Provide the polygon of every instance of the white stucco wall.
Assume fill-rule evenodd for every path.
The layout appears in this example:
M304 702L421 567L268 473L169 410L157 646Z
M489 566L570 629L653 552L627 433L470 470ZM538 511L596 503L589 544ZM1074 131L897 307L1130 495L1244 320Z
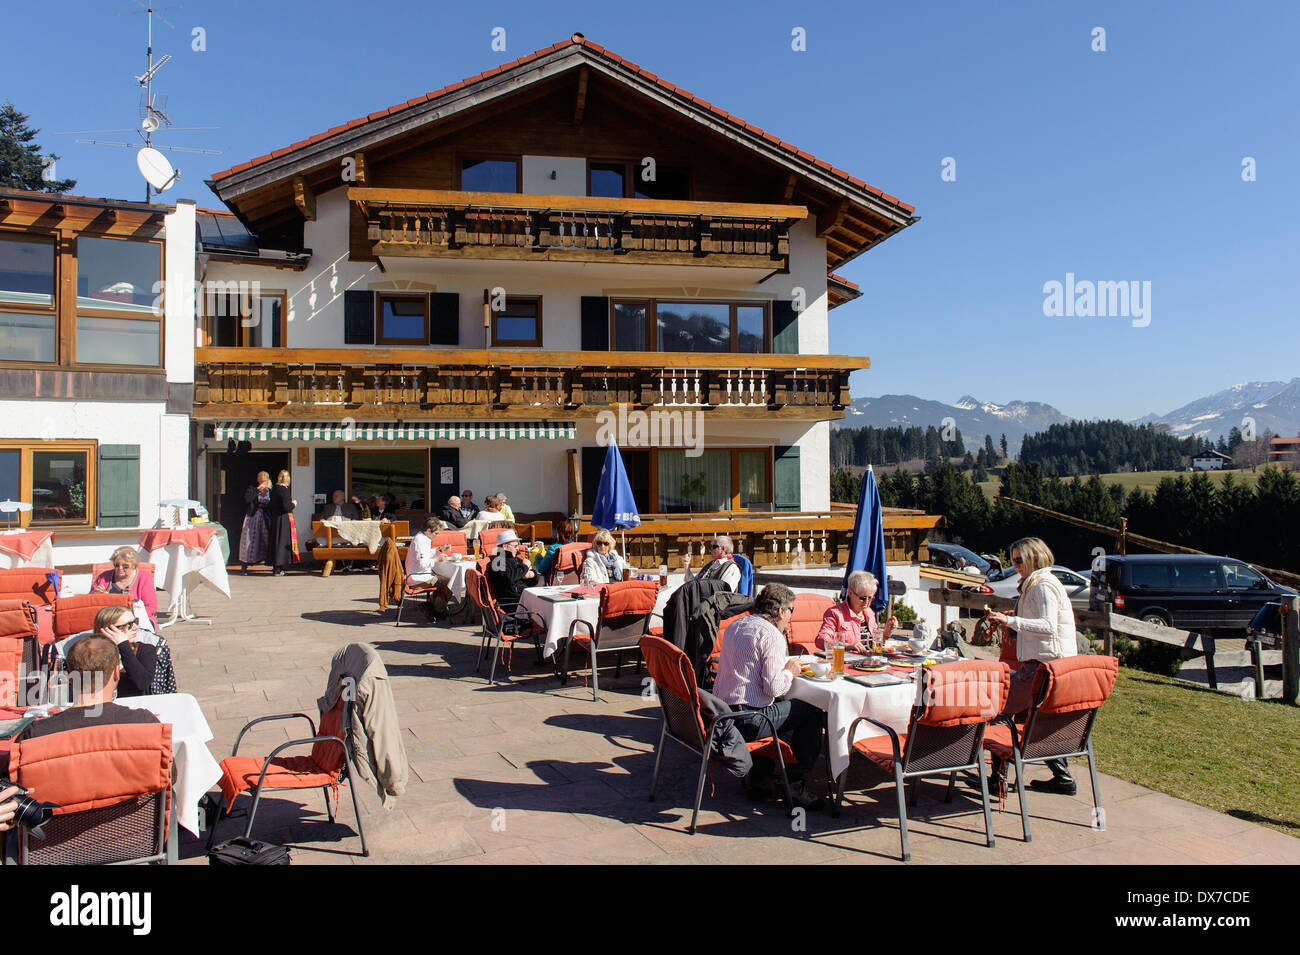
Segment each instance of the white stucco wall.
M764 288L772 291L778 299L794 299L796 289L804 289L805 307L799 318L799 353L807 355L826 355L829 350L828 325L828 301L826 291L826 257L825 240L816 236L815 219L810 218L797 223L790 231L790 271L788 275L775 276L764 284Z
M195 268L196 206L193 200L182 200L165 219L166 240L165 244L164 339L164 361L167 381L171 383L192 383L194 379Z
M573 196L585 196L587 192L587 160L583 157L536 156L523 155L522 160L522 191L527 194ZM551 178L553 171L556 178Z

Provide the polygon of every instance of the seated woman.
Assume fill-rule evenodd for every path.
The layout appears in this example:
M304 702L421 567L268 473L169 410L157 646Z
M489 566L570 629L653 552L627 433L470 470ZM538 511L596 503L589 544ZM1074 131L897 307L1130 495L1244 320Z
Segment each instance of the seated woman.
M152 625L149 629L157 630L157 599L154 579L150 571L139 567L139 553L134 547L124 546L115 550L111 557L113 568L102 573L93 581L92 592L120 594L130 594L131 598L142 602Z
M558 526L555 542L549 545L545 553L537 560L536 569L544 580L549 580L553 569L554 563L562 546L572 542L574 536L571 526L566 522L561 522Z
M483 507L477 515L476 520L491 522L506 522L507 519L500 509L502 505L502 503L498 495L490 495L485 499Z
M623 562L614 548L614 539L608 531L600 530L593 539L591 548L587 552L580 570L580 582L584 587L623 581Z
M106 637L116 644L121 660L121 675L117 690L117 697L143 696L151 694L158 663L158 647L137 640L139 624L132 608L116 606L103 608L96 614L93 631L96 636Z
M899 623L892 615L881 628L870 606L878 590L878 582L874 575L865 571L854 571L848 575L845 600L831 607L825 612L822 625L816 638L817 648L826 649L831 641L843 642L853 652L865 653L869 650L864 644L864 636L887 639Z

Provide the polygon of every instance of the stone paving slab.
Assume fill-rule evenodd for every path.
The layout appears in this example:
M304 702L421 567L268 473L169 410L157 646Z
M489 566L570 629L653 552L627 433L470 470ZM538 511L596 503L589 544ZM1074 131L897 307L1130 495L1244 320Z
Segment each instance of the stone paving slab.
M411 770L407 792L385 811L372 789L358 792L370 856L361 859L350 794L342 793L332 824L320 791L271 793L261 802L254 836L293 846L293 864L757 864L898 864L899 830L892 787L852 793L840 819L819 811L793 821L778 803L751 803L735 780L717 766L710 770L696 836L686 832L698 766L688 752L668 744L655 803L646 798L660 724L657 702L641 698L642 675L629 666L615 679L612 665L601 668L601 702L594 702L581 674L562 687L527 647L513 652L508 683L492 686L474 670L480 646L477 629L427 624L419 611L394 628L395 609L379 615L375 574L317 576L295 573L283 578L233 575L230 602L206 589L192 596L195 613L215 617L213 626L185 623L167 630L180 689L197 697L216 736L209 748L218 759L227 755L240 726L257 715L315 709L334 650L356 640L375 645L388 668ZM943 786L929 781L908 818L913 863L922 864L1268 864L1300 862L1300 839L1104 775L1099 776L1107 829L1095 829L1086 769L1080 765L1078 797L1031 793L1028 798L1033 840L1025 843L1014 790L994 817L995 847L986 847L977 788L963 782L952 805L942 802ZM271 726L250 733L240 751L263 752L297 733L291 726ZM203 841L182 832L181 860L203 865ZM218 838L241 835L245 818L224 821ZM814 788L825 778L819 765ZM1048 771L1033 766L1031 778Z

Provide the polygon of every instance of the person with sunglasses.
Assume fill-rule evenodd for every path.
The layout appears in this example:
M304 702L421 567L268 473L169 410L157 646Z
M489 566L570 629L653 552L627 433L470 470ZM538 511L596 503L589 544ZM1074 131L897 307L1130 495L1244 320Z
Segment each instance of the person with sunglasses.
M712 540L710 547L710 559L697 574L693 575L690 567L692 556L689 550L681 557L686 579L718 579L725 583L734 594L739 592L742 574L740 566L733 560L734 544L728 535L717 535Z
M878 589L878 582L874 575L866 571L853 571L847 578L845 600L827 609L815 642L818 648L825 649L834 641L843 642L850 651L866 654L869 650L865 645L865 637L888 639L898 624L897 617L891 616L881 627L871 606Z
M96 615L93 629L94 635L107 638L116 645L120 657L121 675L117 691L118 697L151 695L155 672L158 665L157 646L137 641L139 624L131 607L114 606L101 609Z

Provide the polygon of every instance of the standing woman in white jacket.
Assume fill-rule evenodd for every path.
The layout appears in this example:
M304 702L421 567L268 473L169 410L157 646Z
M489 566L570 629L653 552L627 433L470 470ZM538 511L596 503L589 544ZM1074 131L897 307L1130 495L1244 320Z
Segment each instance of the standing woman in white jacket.
M1021 665L1012 676L1006 705L1001 716L1009 718L1028 710L1031 705L1034 677L1044 662L1072 657L1077 653L1076 631L1073 611L1068 594L1052 572L1055 557L1042 539L1030 537L1016 541L1010 548L1010 558L1021 579L1019 587L1020 595L1013 616L989 611L987 618L1015 632L1017 658ZM1053 772L1053 780L1033 780L1028 784L1035 790L1075 795L1077 787L1069 772L1067 759L1057 759L1045 763ZM1005 767L995 764L995 773L1005 772Z

